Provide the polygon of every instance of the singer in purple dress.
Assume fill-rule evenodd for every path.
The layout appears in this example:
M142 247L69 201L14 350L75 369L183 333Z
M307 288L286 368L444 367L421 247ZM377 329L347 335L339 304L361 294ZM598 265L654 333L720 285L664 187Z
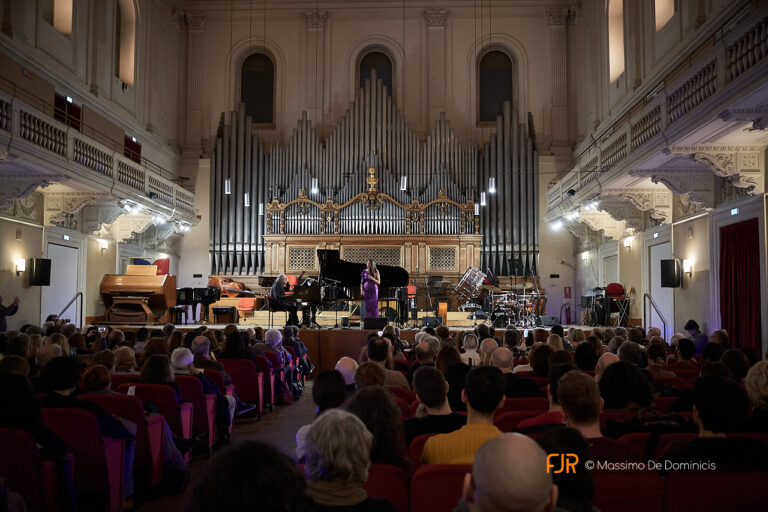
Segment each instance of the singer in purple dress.
M379 272L374 261L370 259L366 263L366 268L361 275L361 293L364 297L365 313L366 318L379 318L378 303L378 286L381 282Z

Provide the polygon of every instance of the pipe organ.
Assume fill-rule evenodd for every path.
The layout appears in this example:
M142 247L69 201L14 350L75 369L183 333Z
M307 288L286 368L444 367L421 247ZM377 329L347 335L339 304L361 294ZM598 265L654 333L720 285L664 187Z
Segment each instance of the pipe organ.
M212 274L250 274L282 271L267 261L267 240L277 237L321 240L317 236L353 240L354 236L391 238L389 245L396 240L425 236L434 244L442 240L461 240L478 251L478 255L465 259L499 274L536 274L538 254L537 219L538 176L536 147L531 114L526 123L517 123L518 113L506 102L494 130L484 144L459 143L443 114L424 141L419 141L373 71L332 132L322 141L304 112L286 145L265 145L254 131L241 103L237 112L231 112L229 125L222 114L211 162L211 242L209 248ZM495 193L489 190L490 178L495 179ZM486 204L476 208L484 194Z

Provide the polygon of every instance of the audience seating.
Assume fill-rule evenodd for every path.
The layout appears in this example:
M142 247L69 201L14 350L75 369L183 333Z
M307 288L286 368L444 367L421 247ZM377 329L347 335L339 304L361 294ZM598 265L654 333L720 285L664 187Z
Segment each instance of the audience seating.
M497 415L494 420L494 424L503 432L512 432L516 431L518 423L523 420L534 417L542 413L542 410L514 410Z
M682 390L691 389L692 387L691 383L687 382L681 378L675 377L673 378L660 378L654 379L654 383L660 384L664 384L673 388Z
M397 508L399 512L408 512L408 503L409 481L407 472L397 466L384 464L371 464L369 469L368 478L364 486L366 491L370 497L381 497L385 498Z
M498 418L502 414L508 412L525 410L526 411L534 411L545 412L549 407L549 403L546 398L534 397L525 397L521 398L506 398L502 406L495 410L495 418Z
M205 369L204 374L213 380L217 385L222 393L228 396L233 396L235 388L232 384L226 385L224 384L224 380L222 374L219 370Z
M178 404L176 392L169 385L157 384L136 383L121 385L118 391L125 394L129 393L130 388L135 388L135 395L145 403L154 403L157 407L159 413L164 417L170 428L177 436L187 440L192 440L193 410L193 404L186 402ZM188 462L192 458L188 451L184 459Z
M29 512L58 511L59 485L56 473L54 462L40 459L38 446L30 434L22 430L0 428L0 477L6 478L10 489L20 494L24 500Z
M423 434L414 438L411 442L409 448L409 456L411 464L411 469L415 472L422 464L421 458L424 446L428 438L437 434Z
M387 389L395 396L400 398L404 400L410 404L413 400L411 392L399 386L387 386Z
M607 421L611 420L620 422L624 422L632 418L636 414L632 411L624 410L605 410L600 413L600 427L601 431L605 431Z
M678 398L673 396L671 397L655 397L653 400L660 412L667 413L672 405Z
M393 397L396 404L400 410L403 420L404 420L411 416L411 407L409 403L401 397L396 396Z
M269 360L272 365L273 372L278 375L278 379L281 381L283 388L287 387L287 381L285 373L286 369L280 362L277 353L269 351L265 351L264 356Z
M447 465L438 464L424 466L417 470L411 479L410 498L410 512L452 512L462 495L465 474L471 471L471 465Z
M657 471L653 470L603 471L596 470L592 472L595 490L592 504L603 512L662 512L664 503L664 483ZM697 510L692 507L686 510Z
M262 395L264 404L268 403L270 407L274 405L276 400L275 393L275 387L274 383L275 379L275 369L271 367L268 359L262 355L254 355L254 361L257 367L258 371L262 373Z
M112 374L111 379L111 385L113 390L117 390L122 384L130 383L139 382L140 375L136 374Z
M202 436L206 437L207 445L210 457L216 438L216 404L217 396L214 394L204 394L201 380L194 376L176 375L175 380L181 392L182 401L191 403L193 407L193 420L192 433L193 437Z
M230 375L233 384L240 400L251 403L258 404L258 410L259 418L263 411L264 405L263 372L257 370L256 364L252 361L245 359L220 359L220 363L224 366L225 371Z
M71 408L62 409L45 407L42 411L43 420L48 427L64 441L69 451L73 452L75 461L74 482L78 497L79 507L83 510L108 510L112 512L119 512L122 506L123 497L124 465L124 441L110 438L102 438L96 417L91 413L83 410Z
M298 358L295 349L289 346L283 347L291 354L292 358L292 362L293 370L297 371L299 366L299 360L304 358ZM301 380L302 384L306 384L306 376L302 373L297 372L297 376Z
M654 460L658 461L662 459L662 455L670 444L679 441L686 441L697 437L697 433L687 433L681 432L660 434L652 452L646 456L646 452L648 449L648 443L651 438L651 434L647 432L634 432L620 436L619 440L629 442L637 448L637 452L641 455L641 460L647 461L649 455Z
M666 477L665 512L685 512L689 511L706 512L742 511L747 512L763 511L768 510L768 472L739 472L707 471L679 472L675 470Z
M79 396L80 399L94 402L112 415L132 421L137 425L136 444L136 452L134 466L146 472L148 482L152 485L158 484L162 477L162 445L164 437L164 417L160 415L145 416L142 402L138 397L119 394L84 394Z

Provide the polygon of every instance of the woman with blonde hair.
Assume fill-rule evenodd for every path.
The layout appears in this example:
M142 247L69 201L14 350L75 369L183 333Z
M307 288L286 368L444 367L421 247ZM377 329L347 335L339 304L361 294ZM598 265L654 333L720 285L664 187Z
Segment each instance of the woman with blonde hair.
M48 344L53 344L61 346L62 350L62 353L65 357L70 355L70 346L66 336L60 333L55 333L48 337Z
M477 351L478 347L478 339L473 333L469 333L464 336L463 342L464 352L461 356L462 362L463 362L471 367L478 366L481 362L481 357Z
M562 339L559 335L555 334L550 334L547 339L547 345L554 347L555 351L559 351L564 350L564 347Z
M136 371L137 365L134 351L131 347L123 346L118 348L114 351L115 359L115 374L138 374L137 369Z

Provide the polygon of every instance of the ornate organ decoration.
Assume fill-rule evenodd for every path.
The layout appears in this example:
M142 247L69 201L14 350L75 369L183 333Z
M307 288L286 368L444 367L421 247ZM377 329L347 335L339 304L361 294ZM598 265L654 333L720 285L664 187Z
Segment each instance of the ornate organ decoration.
M471 237L481 256L471 264L491 268L495 274L511 274L513 268L535 275L539 251L537 226L538 164L532 119L529 113L527 124L517 122L518 113L507 102L487 142L460 144L449 123L442 115L424 141L419 141L374 72L352 101L335 129L322 141L305 112L286 145L265 145L254 131L242 105L237 112L230 113L230 125L222 117L211 162L211 273L242 275L276 271L266 248L266 239L300 237L397 236L398 240L413 236L427 236L433 244L442 237ZM491 177L495 184L495 193L488 190Z

